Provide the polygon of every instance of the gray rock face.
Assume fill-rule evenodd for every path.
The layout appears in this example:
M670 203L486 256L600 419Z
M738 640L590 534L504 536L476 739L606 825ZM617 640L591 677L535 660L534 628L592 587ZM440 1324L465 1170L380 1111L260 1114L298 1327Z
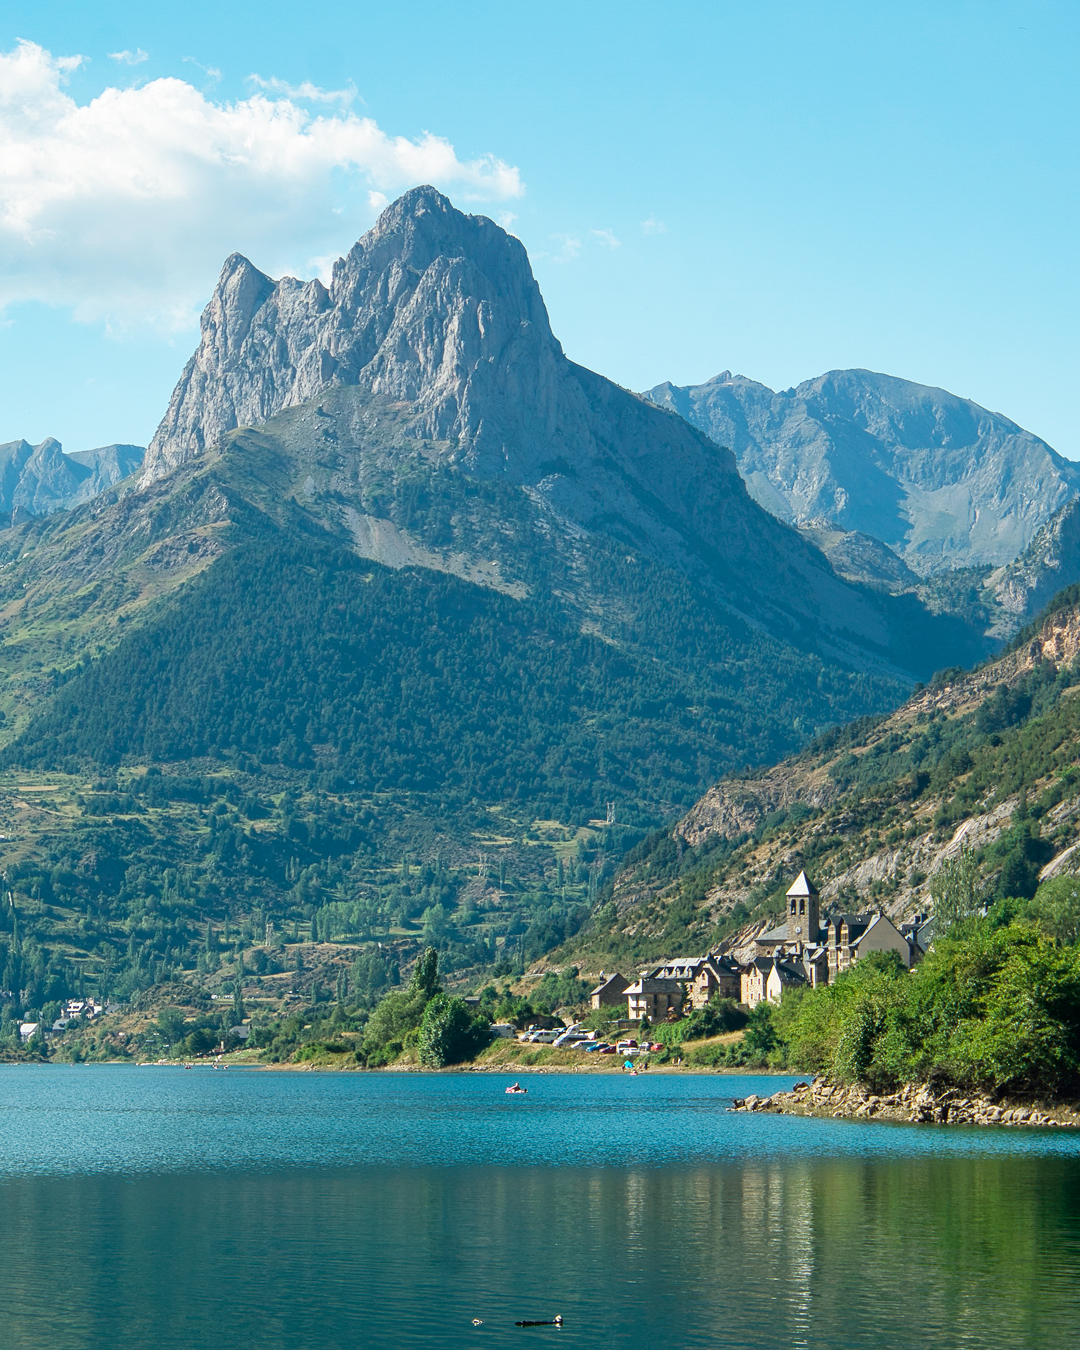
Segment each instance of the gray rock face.
M645 396L677 412L721 444L732 447L752 495L770 511L797 524L824 517L844 530L858 531L884 541L914 570L923 576L945 568L981 564L1002 565L1017 557L1049 518L1080 490L1080 466L1064 459L1043 441L1000 415L938 389L863 370L834 371L780 393L727 371L702 385L681 388L665 382Z
M130 474L141 465L144 451L141 447L116 444L70 455L63 454L60 442L50 437L35 447L23 440L0 445L0 514L14 517L47 515L57 510L66 509L93 498Z
M472 468L501 473L509 460L535 459L557 434L561 412L560 379L568 365L554 336L523 245L488 219L461 214L433 188L416 188L388 207L374 227L335 265L331 286L285 278L275 283L238 254L228 259L202 321L202 340L184 371L146 456L147 483L212 445L236 426L255 426L339 383L413 404L414 435L453 443Z
M88 471L75 498L65 505L69 506L98 495L135 472L142 464L146 451L145 447L116 443L102 447L72 453L66 456L70 462L80 465Z
M1022 555L1012 562L991 572L983 584L992 604L993 624L991 631L995 637L1008 637L1027 620L1039 612L1059 590L1080 580L1080 501L1074 499L1059 510L1041 528Z

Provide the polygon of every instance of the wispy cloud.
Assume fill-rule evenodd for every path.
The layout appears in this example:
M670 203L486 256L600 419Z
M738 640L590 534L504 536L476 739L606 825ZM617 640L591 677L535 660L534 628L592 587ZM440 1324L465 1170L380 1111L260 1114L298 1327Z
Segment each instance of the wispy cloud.
M667 232L668 228L664 222L656 219L653 215L641 222L641 229L644 234L649 235L662 234Z
M207 66L190 56L184 56L181 62L193 65L204 73L210 81L215 82L220 81L222 73L219 68L212 66Z
M283 96L292 100L349 106L357 100L358 93L354 85L341 90L326 90L308 81L295 86L276 78L266 78L253 74L247 77L247 81L253 88Z
M621 242L610 229L593 229L590 234L611 250L621 247Z
M134 66L149 60L149 53L138 47L134 52L127 50L107 54L110 59L119 63Z
M579 255L581 250L581 239L575 236L564 234L556 234L549 237L562 245L559 252L551 256L554 262L565 263L575 260Z
M78 104L63 84L84 58L54 56L36 44L21 41L11 52L0 52L0 308L26 299L70 306L78 319L183 327L196 315L225 255L239 248L267 271L300 270L306 262L346 249L390 194L427 181L467 201L504 202L524 192L518 169L491 155L463 162L448 140L428 132L416 139L389 135L373 121L340 106L313 112L296 98L263 91L234 102L219 102L180 78L155 79L135 88L108 88L87 104Z

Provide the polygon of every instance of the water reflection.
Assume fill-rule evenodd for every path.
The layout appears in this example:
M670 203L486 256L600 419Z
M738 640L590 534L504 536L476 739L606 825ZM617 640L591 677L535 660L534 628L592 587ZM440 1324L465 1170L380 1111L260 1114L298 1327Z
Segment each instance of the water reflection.
M1035 1348L1068 1346L1080 1312L1080 1160L1055 1141L1046 1153L1018 1137L1013 1153L982 1150L974 1134L969 1154L905 1145L906 1131L865 1133L869 1156L859 1157L836 1129L791 1150L789 1126L813 1123L753 1120L761 1154L753 1156L739 1118L720 1116L713 1159L675 1166L645 1165L506 1165L496 1160L506 1140L474 1118L474 1153L489 1152L486 1164L443 1155L438 1165L313 1167L305 1161L319 1147L320 1114L313 1112L290 1125L303 1166L65 1175L11 1175L0 1181L0 1349L5 1350L166 1350L257 1345L260 1350L371 1350L524 1344L515 1319L563 1313L560 1347L804 1347L814 1350L889 1347ZM394 1139L437 1134L439 1110L420 1094L414 1118L399 1116ZM633 1100L621 1107L610 1138L656 1133L652 1105L635 1121ZM563 1111L560 1151L577 1118Z

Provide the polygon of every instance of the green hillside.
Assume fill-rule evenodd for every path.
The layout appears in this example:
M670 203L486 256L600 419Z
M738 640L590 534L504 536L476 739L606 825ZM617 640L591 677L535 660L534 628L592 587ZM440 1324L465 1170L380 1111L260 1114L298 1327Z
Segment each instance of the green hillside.
M719 773L748 754L777 755L841 708L855 713L890 697L889 682L837 670L812 657L791 661L781 645L669 583L664 603L625 561L624 632L648 637L648 645L590 635L559 611L435 572L386 569L338 548L272 532L272 541L237 546L147 611L113 647L51 676L57 690L3 752L0 812L6 827L4 862L21 927L0 957L13 965L3 988L26 991L21 1005L33 1008L82 988L124 996L169 979L223 981L237 944L255 946L269 922L278 939L384 942L406 963L422 940L440 947L448 971L532 961L576 929L619 852L674 811L686 808ZM260 956L292 988L295 953ZM604 822L609 800L616 803L616 824Z
M0 954L8 1014L37 1009L79 989L129 997L179 981L189 993L228 993L239 964L286 1005L330 996L358 960L406 970L423 942L437 946L448 978L522 969L575 935L623 852L690 806L723 773L782 759L828 727L894 707L906 689L884 649L867 667L865 638L848 665L815 651L815 632L790 625L797 647L747 620L721 590L600 529L589 535L556 519L519 486L475 477L437 461L442 449L402 435L394 408L341 389L255 430L245 429L164 479L7 532L0 542L0 858L12 894ZM971 635L897 606L883 630L928 666L932 649L957 659Z
M659 600L646 588L627 627L645 627L650 644L614 642L583 632L552 607L487 590L444 574L408 569L398 573L328 546L277 541L236 549L183 589L169 609L72 677L4 753L0 765L77 771L93 766L176 762L213 757L225 763L317 770L338 790L432 792L473 800L521 802L538 815L570 821L594 815L613 797L633 820L657 821L681 805L688 806L719 773L751 756L768 761L793 748L802 734L842 713L862 712L887 696L887 682L829 669L816 657L791 662L780 645L682 590Z

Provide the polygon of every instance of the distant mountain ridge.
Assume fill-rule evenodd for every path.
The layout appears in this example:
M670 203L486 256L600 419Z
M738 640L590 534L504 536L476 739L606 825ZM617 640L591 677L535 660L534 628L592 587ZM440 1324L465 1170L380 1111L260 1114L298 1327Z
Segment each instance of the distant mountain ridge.
M728 370L701 385L681 387L665 382L648 391L646 397L677 412L734 453L752 496L775 515L798 524L824 520L883 541L914 571L924 576L951 567L1009 564L1023 552L1043 524L1080 491L1080 467L1005 417L943 390L859 369L832 371L780 393Z
M143 447L124 444L115 444L65 455L59 440L49 437L35 447L22 439L0 445L0 516L41 516L88 501L130 475L141 465L145 451Z

